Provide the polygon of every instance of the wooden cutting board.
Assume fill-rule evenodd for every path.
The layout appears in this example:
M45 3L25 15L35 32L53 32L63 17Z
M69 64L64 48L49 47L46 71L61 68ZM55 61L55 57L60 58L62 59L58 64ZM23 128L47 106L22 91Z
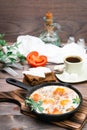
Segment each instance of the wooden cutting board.
M83 102L80 108L75 114L75 115L68 120L63 121L59 122L50 122L61 127L73 130L81 130L86 122L87 120L87 99L83 99ZM28 91L26 91L22 89L17 89L17 90L9 92L0 92L0 102L10 102L15 103L20 106L20 112L28 116L30 116L34 118L36 118L35 115L31 114L31 113L27 107L25 107L25 101L24 103L25 99L26 96L27 92Z

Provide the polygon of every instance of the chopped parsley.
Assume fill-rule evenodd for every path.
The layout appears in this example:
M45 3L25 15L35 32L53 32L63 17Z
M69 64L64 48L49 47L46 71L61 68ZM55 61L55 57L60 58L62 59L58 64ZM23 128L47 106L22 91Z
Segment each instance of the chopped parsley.
M42 105L42 101L35 102L32 98L28 98L28 96L25 101L25 105L28 106L32 107L31 108L31 111L35 110L35 111L39 112L43 112L44 108L40 105Z
M76 98L73 98L73 103L79 104L80 103L80 99L77 95Z

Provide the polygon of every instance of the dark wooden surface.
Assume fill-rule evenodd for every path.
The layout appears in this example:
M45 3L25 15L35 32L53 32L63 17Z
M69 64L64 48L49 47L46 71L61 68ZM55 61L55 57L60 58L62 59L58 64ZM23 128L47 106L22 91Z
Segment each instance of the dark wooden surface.
M59 33L62 42L66 42L69 36L74 36L78 41L78 38L85 38L87 44L87 0L48 0L50 1L44 0L0 0L0 33L2 33L6 34L5 37L7 41L11 42L15 42L18 36L20 35L24 35L28 34L30 35L39 36L39 35L43 29L43 17L47 11L51 11L54 14L55 22L57 22L61 25L62 29ZM35 119L20 113L20 108L18 105L11 103L0 103L0 130L39 130L37 129L44 130L65 130L65 129L52 124L41 122ZM11 77L10 75L5 73L6 72L0 72L0 92L5 92L17 90L17 88L6 83L5 80L6 78ZM82 94L86 99L87 97L87 82L83 83L77 84L75 86ZM17 79L22 81L23 76L21 72L22 71L17 70L18 74L19 73L18 77L16 77ZM83 128L83 130L87 130L87 123ZM24 70L28 69L26 68L28 67L24 66Z
M69 36L74 36L78 41L78 38L85 38L85 39L87 43L87 0L47 0L8 0L0 0L0 33L5 33L6 35L6 39L9 41L15 41L18 35L27 34L36 36L40 36L39 35L43 29L43 16L44 16L46 12L51 11L54 15L55 22L57 22L62 26L62 30L59 34L62 42L66 42Z
M62 130L68 130L66 129L58 126L58 125L46 123L44 122L40 122L40 121L36 119L31 117L32 116L26 116L25 114L21 113L19 105L12 103L5 102L1 102L0 105L0 130L38 130L38 129L42 130L46 129L44 130L59 130L57 129ZM12 97L11 91L17 92L17 94L19 89L16 87L6 83L6 78L13 77L8 74L4 72L0 72L0 99L2 96L3 98L3 94L1 94L2 92L9 93L5 95L7 95L8 98L9 96L10 94ZM74 84L74 88L75 87L82 93L83 97L87 99L87 82L83 83ZM14 77L17 79L21 81L22 81L23 78L22 71L25 70L26 70L30 67L26 65L25 65L23 69L23 70L16 70L19 74L17 77ZM87 123L83 126L82 130L87 130ZM18 100L22 99L21 98L21 93L20 96L19 95ZM22 94L24 93L25 95L25 91L22 90ZM16 93L15 96L13 93L15 99L16 97L17 99L17 97ZM53 65L49 66L47 67L49 67L53 68ZM87 109L86 112L87 114ZM81 118L83 118L82 116ZM80 121L79 123L81 123ZM73 130L75 130L74 128ZM81 130L80 128L79 130ZM22 103L22 100L21 101Z

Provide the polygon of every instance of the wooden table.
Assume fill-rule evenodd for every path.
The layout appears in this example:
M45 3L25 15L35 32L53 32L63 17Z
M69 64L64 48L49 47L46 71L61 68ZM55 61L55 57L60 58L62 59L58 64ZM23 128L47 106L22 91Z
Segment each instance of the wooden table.
M21 35L28 35L26 34L37 36L41 33L44 28L44 24L43 17L44 16L46 12L50 11L53 13L54 17L54 22L58 22L62 27L62 29L60 33L59 31L59 35L60 37L62 42L66 42L69 36L74 36L76 40L76 41L80 38L85 38L85 39L87 43L87 0L60 0L49 0L51 1L43 0L45 1L37 0L39 1L31 0L8 0L10 1L4 0L0 0L0 33L2 33L6 34L5 37L7 41L11 42L15 42L18 36ZM55 125L42 122L39 121L29 116L27 116L23 114L21 114L19 106L15 104L9 103L0 103L0 130L39 130L37 129L44 130L59 130L63 130L64 128L59 127ZM10 75L4 72L0 72L0 92L2 92L15 91L19 89L15 87L6 83L5 79L11 77ZM82 94L86 99L87 97L87 83L85 82L86 83L75 84L75 86ZM16 70L19 74L17 78L17 79L22 81L23 76L21 72L21 70ZM86 124L83 129L83 130L87 130L87 124ZM28 66L24 66L24 70L25 70L29 67Z
M0 0L0 33L2 33L6 34L6 36L5 38L9 41L13 42L14 39L14 42L19 35L27 34L37 36L39 36L41 32L42 32L44 28L44 24L43 17L45 14L45 13L49 11L53 13L54 17L54 22L56 22L60 24L61 26L61 32L60 30L59 35L60 37L62 42L66 42L69 36L74 36L76 40L76 41L80 38L84 38L86 41L87 43L87 0L49 0L51 1L43 0L36 0L38 1L32 0L8 0L10 1L4 0Z
M38 129L42 130L46 129L44 130L54 130L52 129L56 130L60 129L61 130L65 130L65 129L60 127L53 124L49 124L49 123L42 122L36 119L29 116L27 116L20 112L20 108L17 104L2 102L0 104L0 129L3 130L38 130ZM0 72L0 92L8 92L8 90L10 94L11 91L16 91L21 90L16 87L12 85L6 83L6 78L12 77L12 76L4 72ZM87 98L87 82L83 83L77 84L74 84L74 85L78 90L82 93L83 97ZM25 70L26 70L30 67L26 65L25 65L23 69L23 70L16 70L19 74L18 77L14 77L17 79L21 81L22 81L23 78L22 71ZM83 130L87 130L87 124L85 124L83 128ZM52 69L54 65L49 66L49 65L47 66L52 68L50 69ZM21 91L24 92L24 90Z

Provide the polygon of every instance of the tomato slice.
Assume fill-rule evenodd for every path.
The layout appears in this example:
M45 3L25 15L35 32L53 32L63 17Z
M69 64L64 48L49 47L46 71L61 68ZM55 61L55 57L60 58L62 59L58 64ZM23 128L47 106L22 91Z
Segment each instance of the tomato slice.
M31 52L27 55L26 60L29 62L27 63L34 67L40 66L44 66L47 62L47 57L43 55L38 55L40 54L36 51L33 51Z

